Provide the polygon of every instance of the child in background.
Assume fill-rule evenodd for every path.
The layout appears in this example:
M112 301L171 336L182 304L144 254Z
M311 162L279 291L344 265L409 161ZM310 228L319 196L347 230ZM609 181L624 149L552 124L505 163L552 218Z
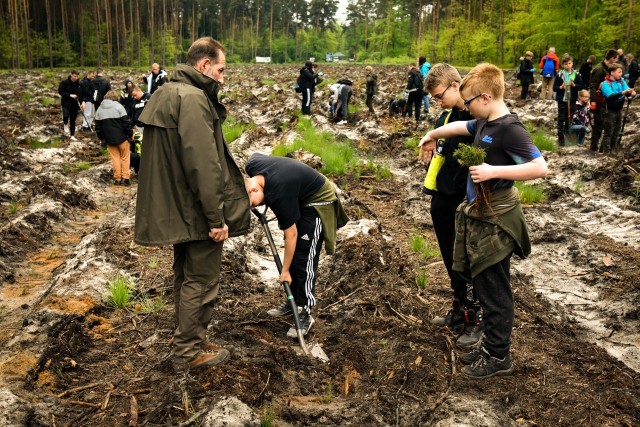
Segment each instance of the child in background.
M578 91L584 87L580 74L573 69L573 61L570 56L564 55L562 59L562 69L556 75L553 85L553 89L556 94L556 99L558 108L557 129L558 143L561 147L565 145L564 133L569 131L572 114L571 108L577 100Z
M501 69L492 64L484 63L475 67L465 76L460 85L460 95L463 99L463 104L476 120L452 122L429 132L420 141L420 159L428 158L433 154L438 139L474 135L474 146L482 148L487 153L484 163L469 168L467 195L456 211L456 231L452 269L470 275L476 293L483 311L484 336L479 347L459 357L464 366L461 372L469 377L481 379L497 375L508 375L514 370L510 353L511 336L514 323L514 304L510 281L510 259L513 253L525 258L530 252L530 242L523 212L514 182L539 178L547 175L547 163L516 115L511 114L503 99L505 87L504 75ZM475 185L481 182L490 193L488 208L476 203Z
M604 130L602 144L603 153L609 153L617 147L618 140L622 124L622 108L624 107L625 97L630 96L632 97L636 95L635 89L629 87L623 77L623 65L619 63L614 63L609 69L609 74L602 83L601 88L601 93L605 99Z
M577 143L581 146L584 145L584 141L587 133L591 132L592 121L589 106L589 90L584 89L579 92L578 99L575 105L573 116L572 116L570 132L577 135L578 139Z

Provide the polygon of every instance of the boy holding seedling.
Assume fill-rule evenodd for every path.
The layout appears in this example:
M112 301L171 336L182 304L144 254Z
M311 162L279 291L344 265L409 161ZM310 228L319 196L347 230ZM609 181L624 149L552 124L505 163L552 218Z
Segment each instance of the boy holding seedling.
M453 269L470 274L483 311L484 337L480 345L472 351L461 355L460 360L465 365L462 370L465 375L476 378L510 374L513 370L510 352L510 339L514 321L513 296L510 285L510 258L514 252L521 257L526 257L530 252L530 241L517 190L513 186L515 180L528 180L547 176L546 162L517 117L510 113L503 99L505 85L503 72L493 64L484 63L474 67L460 83L460 93L464 105L476 119L454 122L428 132L420 142L420 159L427 159L433 154L438 139L452 137L456 135L474 135L474 146L484 151L486 155L484 162L470 166L467 184L467 196L456 211L456 235L455 239Z
M245 167L249 178L244 180L252 208L266 204L275 214L280 228L284 233L284 252L280 282L289 282L297 306L301 311L299 318L303 334L307 334L315 322L311 314L312 308L316 303L315 288L320 251L324 241L326 254L333 254L335 250L336 230L346 224L348 219L337 196L335 186L320 173L303 163L291 158L271 156L256 153L251 156ZM268 311L267 314L274 317L284 316L292 313L289 302L285 300L282 304ZM297 331L293 326L287 333L288 337L297 338Z
M476 344L482 335L480 323L480 307L473 295L470 279L466 280L459 273L452 270L453 258L453 245L455 234L455 215L457 207L465 198L468 169L460 164L453 154L460 144L473 144L473 136L454 136L441 141L438 151L444 158L441 169L437 172L435 189L422 189L427 194L432 194L430 211L436 236L445 267L450 278L453 292L452 307L446 316L433 318L432 323L437 326L446 326L459 333L463 332L456 341L459 347L468 348ZM436 127L459 121L466 121L474 119L465 108L460 93L461 76L454 66L441 62L432 67L425 80L425 88L436 102L446 109L436 123Z

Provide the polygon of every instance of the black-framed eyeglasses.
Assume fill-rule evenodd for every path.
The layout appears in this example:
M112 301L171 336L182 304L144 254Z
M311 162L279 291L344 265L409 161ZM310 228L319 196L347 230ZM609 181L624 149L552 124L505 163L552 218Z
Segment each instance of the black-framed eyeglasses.
M465 108L468 108L471 103L476 99L483 95L482 93L481 93L477 95L468 100L463 100L463 105L464 103Z
M447 90L451 87L452 83L450 83L445 90L443 90L440 94L436 95L432 95L432 98L436 100L437 101L441 101L443 97Z

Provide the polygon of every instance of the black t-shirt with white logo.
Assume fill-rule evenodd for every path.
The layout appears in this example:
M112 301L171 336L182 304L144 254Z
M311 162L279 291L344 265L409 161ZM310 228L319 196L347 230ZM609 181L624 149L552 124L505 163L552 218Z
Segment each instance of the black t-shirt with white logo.
M290 158L273 156L267 156L263 154L255 153L250 158L245 167L247 174L251 177L258 175L263 175L265 180L264 192L266 205L272 210L277 217L280 229L285 230L295 224L301 217L301 209L305 201L312 197L325 183L326 179L323 175L301 162Z

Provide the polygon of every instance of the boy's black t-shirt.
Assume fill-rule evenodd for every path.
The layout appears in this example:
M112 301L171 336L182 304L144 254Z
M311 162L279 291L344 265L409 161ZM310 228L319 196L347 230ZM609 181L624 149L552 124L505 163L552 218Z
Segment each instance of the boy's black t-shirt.
M447 138L441 154L445 157L445 162L437 176L436 181L436 187L439 194L447 196L451 196L463 198L466 190L466 183L468 172L468 168L460 164L453 154L460 144L465 144L469 145L473 144L473 136L456 136ZM436 122L435 129L447 123L451 123L457 121L466 121L474 119L468 111L453 107L450 114L445 111Z
M474 136L474 145L483 148L487 154L484 163L495 166L502 166L524 164L542 156L541 152L534 144L529 134L515 114L508 114L492 121L482 120L472 120L467 123L467 130ZM504 179L492 179L485 182L491 191L513 186L513 181ZM469 177L467 189L469 203L475 199L475 194L470 194L470 190L473 186Z
M325 183L326 179L323 175L301 162L290 158L264 155L255 152L250 158L245 167L247 174L251 177L258 175L263 175L265 180L264 191L265 203L274 213L277 217L280 229L285 230L295 224L301 217L301 209L306 200L312 197Z

